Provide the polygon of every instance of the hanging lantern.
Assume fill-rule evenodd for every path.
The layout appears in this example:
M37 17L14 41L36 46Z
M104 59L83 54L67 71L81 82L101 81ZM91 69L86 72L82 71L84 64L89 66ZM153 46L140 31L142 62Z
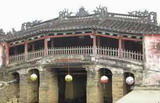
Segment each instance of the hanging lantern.
M130 76L126 78L126 82L128 85L132 85L134 82L134 78Z
M65 77L65 81L67 82L71 82L73 79L73 77L69 74L68 73Z
M104 75L104 76L101 77L100 80L101 83L108 83L109 79L108 77Z
M36 81L38 77L34 72L30 77L30 78L32 81Z

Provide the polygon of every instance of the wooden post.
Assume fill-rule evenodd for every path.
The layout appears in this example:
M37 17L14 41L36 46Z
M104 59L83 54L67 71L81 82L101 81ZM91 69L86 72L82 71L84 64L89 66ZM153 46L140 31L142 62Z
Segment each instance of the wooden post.
M54 46L54 39L51 39L51 48L55 47Z
M123 53L122 55L123 46L122 42L123 42L121 38L122 36L120 34L118 41L118 53L119 51L118 56L121 57L122 57Z
M48 54L48 42L47 38L48 40L47 35L44 40L44 55L47 56Z
M94 34L92 35L91 35L93 39L93 54L96 55L97 53L97 48L96 39L96 35Z
M9 63L9 43L6 43L6 65L10 64Z
M101 44L100 41L100 37L97 37L97 45L99 48Z
M28 42L26 40L24 46L26 47L24 48L25 50L24 49L25 54L24 52L25 56L25 61L29 60L28 59Z
M35 51L35 46L34 42L30 45L32 46L32 50L30 51Z

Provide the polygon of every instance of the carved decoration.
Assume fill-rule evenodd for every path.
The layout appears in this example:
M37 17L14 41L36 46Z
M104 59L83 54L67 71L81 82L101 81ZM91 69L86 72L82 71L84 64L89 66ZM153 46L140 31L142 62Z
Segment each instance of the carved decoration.
M96 14L103 15L107 15L108 13L107 7L101 7L101 5L98 7L96 7L96 10L92 11Z
M72 12L69 12L68 9L64 9L64 10L59 12L59 17L62 18L68 17L71 16Z
M0 35L4 35L5 33L2 28L1 30L0 28Z
M153 23L157 24L157 13L155 12L149 12L146 10L144 11L136 11L128 12L128 14L138 16L148 16L148 19Z
M77 13L76 12L76 16L80 16L80 17L89 15L88 11L86 11L84 7L81 7Z
M35 20L31 22L26 22L22 24L21 29L21 30L25 30L34 26L42 22L40 21L42 20Z
M16 31L13 27L12 29L12 34L15 34L16 32Z
M7 35L12 35L12 32L10 31L5 34Z
M128 12L128 14L138 16L148 16L149 14L149 13L146 9L145 11L141 12L143 11L136 11Z

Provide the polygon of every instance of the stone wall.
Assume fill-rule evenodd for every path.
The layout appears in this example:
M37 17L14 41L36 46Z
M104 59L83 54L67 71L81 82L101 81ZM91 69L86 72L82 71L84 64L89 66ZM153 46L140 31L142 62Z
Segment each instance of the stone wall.
M145 35L144 38L144 45L145 51L144 49L145 59L145 63L144 78L143 85L149 85L147 86L151 85L149 86L154 85L160 85L160 35L156 34L152 34L154 35Z
M19 92L18 88L18 84L17 83L13 83L13 84L8 85L3 88L0 89L0 103L18 103ZM3 73L1 71L0 75L1 79L0 77L0 81L7 81L5 82L15 79L13 76L14 75Z
M58 82L57 69L52 68L48 66L43 67L45 68L37 68L39 72L39 82L35 82L33 83L29 80L29 76L32 75L27 71L31 71L28 69L22 69L18 71L20 79L19 84L19 89L17 89L17 86L13 84L8 86L3 90L1 91L0 89L1 94L0 95L0 103L7 103L7 99L9 101L14 101L14 103L16 103L16 97L19 97L19 103L33 103L37 101L37 102L42 103L58 103L59 94L58 93ZM82 68L85 68L87 72L87 78L86 76L87 81L86 86L86 103L103 103L104 99L104 94L103 90L104 90L102 85L100 82L100 77L103 75L99 73L99 70L102 68L108 68L112 73L112 78L110 86L106 86L106 87L112 89L106 92L113 92L107 94L110 99L111 96L113 103L114 103L124 95L124 71L122 68L110 67L106 65L101 65L97 64L95 65L86 65ZM79 82L82 82L80 81L73 82L74 94L75 98L81 97L81 95L80 94L76 94L76 92L81 92L74 86L78 86L80 89L82 85L78 85ZM7 75L3 76L5 80L14 79L12 76L8 76ZM110 87L111 85L112 87L112 88Z

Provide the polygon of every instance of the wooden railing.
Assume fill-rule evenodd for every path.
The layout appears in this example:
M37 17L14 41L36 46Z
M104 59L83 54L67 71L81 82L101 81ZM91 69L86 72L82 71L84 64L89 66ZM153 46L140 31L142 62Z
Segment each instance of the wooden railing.
M80 55L93 54L93 50L92 49L94 48L90 47L63 47L65 48L61 47L56 47L58 48L52 48L48 49L48 55Z
M30 52L29 51L27 55L23 54L20 54L12 56L9 57L9 62L10 64L15 63L19 63L27 61L31 61L33 60L42 58L42 57L54 55L56 56L61 55L88 55L99 56L97 55L101 56L112 57L119 59L121 58L124 59L132 60L137 61L141 61L143 60L143 56L142 53L137 52L133 51L117 49L117 48L104 47L100 47L94 48L90 46L86 47L61 47L49 48L47 52L47 53L46 55L44 49L39 50Z
M24 54L17 54L19 55L10 56L9 59L9 63L20 62L18 63L24 62L25 59L24 56L25 58Z
M33 51L28 53L28 58L26 59L31 60L36 59L42 57L44 57L44 50L42 48L41 50Z

